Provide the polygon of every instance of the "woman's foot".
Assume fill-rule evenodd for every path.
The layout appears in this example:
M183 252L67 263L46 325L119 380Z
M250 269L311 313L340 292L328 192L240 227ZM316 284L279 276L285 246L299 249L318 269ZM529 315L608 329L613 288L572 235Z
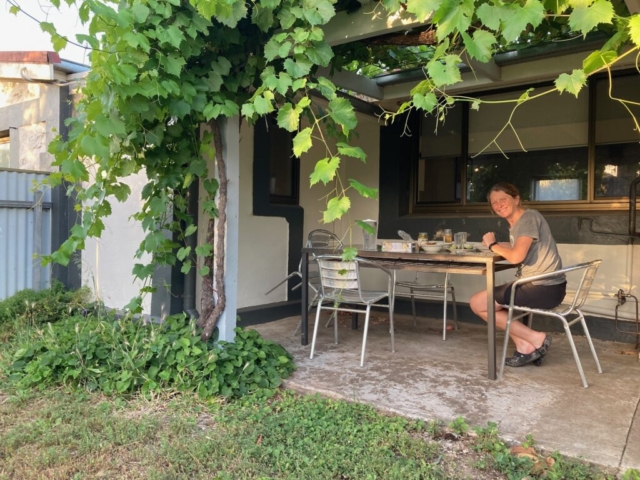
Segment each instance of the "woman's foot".
M538 359L534 362L536 366L541 366L544 359L548 352L551 345L552 340L552 336L546 335L542 345L536 351L540 353L540 358Z
M552 338L550 335L546 335L542 345L536 350L543 356L547 354L552 342Z
M531 363L536 362L541 359L542 356L538 349L528 354L522 354L516 350L513 356L506 358L505 363L506 366L515 367L521 367L527 364Z

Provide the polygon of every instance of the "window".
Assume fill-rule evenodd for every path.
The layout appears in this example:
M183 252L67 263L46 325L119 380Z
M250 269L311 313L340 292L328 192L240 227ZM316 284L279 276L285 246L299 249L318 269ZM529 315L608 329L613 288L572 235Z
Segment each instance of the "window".
M9 132L7 131L5 132L0 132L0 168L10 168L10 141Z
M640 122L640 106L629 103L622 105L616 98L640 103L639 75L614 76L611 99L609 95L609 78L600 78L592 81L578 96L551 92L518 107L512 117L514 103L506 101L519 99L526 91L526 87L514 90L478 95L483 101L477 110L461 102L448 110L444 123L437 123L431 114L421 120L420 151L413 173L415 192L413 211L417 213L444 211L486 211L486 195L491 186L500 181L507 181L517 186L524 201L537 203L536 208L549 209L622 208L619 197L627 197L630 183L640 172L640 137L627 106ZM550 86L540 86L529 92L530 97L552 90Z
M418 184L417 188L418 198L418 203L451 203L460 201L460 189L462 158L462 146L461 142L462 134L463 106L455 105L449 110L444 123L437 123L434 116L426 117L421 125L420 148L420 157L418 161Z
M526 201L563 200L587 200L586 179L588 168L588 92L582 92L577 99L567 94L561 95L554 92L523 104L516 109L511 121L513 126L503 130L514 110L515 103L483 103L478 110L469 110L469 142L467 172L467 201L472 202L485 202L487 193L491 186L500 181L507 181L517 186L521 193L521 198ZM525 91L521 90L501 94L482 96L483 100L489 102L503 102L507 100L517 100ZM582 190L564 189L559 193L559 180L573 181L586 187ZM542 93L550 88L535 89L531 94ZM549 181L556 185L552 195ZM523 152L521 144L528 150Z
M630 181L640 174L640 146L639 133L631 116L625 105L632 112L636 119L640 122L640 89L638 85L640 80L637 75L614 78L610 97L609 92L609 83L608 78L596 80L595 119L595 188L594 197L599 198L622 197L628 195ZM623 104L614 98L636 102L636 105L630 104Z
M293 135L289 132L278 127L276 121L275 117L269 117L269 170L270 174L269 179L270 204L298 204L299 164L299 159L293 156Z

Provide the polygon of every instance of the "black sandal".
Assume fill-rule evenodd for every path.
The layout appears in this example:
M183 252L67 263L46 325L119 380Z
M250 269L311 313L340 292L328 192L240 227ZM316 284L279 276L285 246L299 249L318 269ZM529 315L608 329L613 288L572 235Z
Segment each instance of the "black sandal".
M505 363L506 366L515 367L521 367L530 363L536 362L540 360L542 356L539 350L535 350L529 354L523 354L517 351L514 352L514 356L506 358Z
M534 361L535 366L541 366L545 356L546 356L551 345L552 340L552 336L546 335L542 345L536 351L540 353L540 358Z

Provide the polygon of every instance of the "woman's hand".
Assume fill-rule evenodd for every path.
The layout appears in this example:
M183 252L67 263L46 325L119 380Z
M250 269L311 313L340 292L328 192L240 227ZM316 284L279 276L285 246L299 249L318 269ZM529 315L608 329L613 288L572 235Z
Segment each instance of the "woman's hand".
M482 244L487 247L496 241L495 233L493 232L489 232L484 235L482 240Z

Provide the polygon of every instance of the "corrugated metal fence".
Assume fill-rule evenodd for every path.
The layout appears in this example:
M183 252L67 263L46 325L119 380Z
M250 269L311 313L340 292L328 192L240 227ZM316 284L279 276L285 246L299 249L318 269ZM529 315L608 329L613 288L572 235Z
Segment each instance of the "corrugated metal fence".
M2 170L0 174L0 301L25 288L41 289L50 286L50 267L42 267L37 255L45 254L51 253L51 189L39 185L49 174Z

